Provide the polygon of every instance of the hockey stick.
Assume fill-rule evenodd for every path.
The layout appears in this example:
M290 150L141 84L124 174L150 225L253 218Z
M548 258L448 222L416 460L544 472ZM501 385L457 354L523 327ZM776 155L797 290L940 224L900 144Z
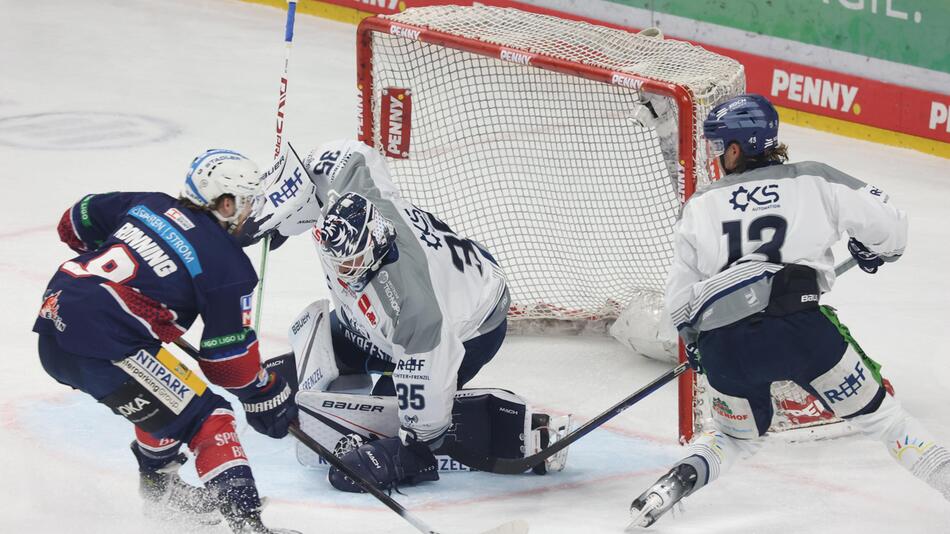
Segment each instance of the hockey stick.
M285 26L285 55L283 72L281 77L276 117L276 139L274 155L275 160L279 157L282 145L284 121L284 113L283 109L286 103L290 54L292 46L297 0L288 0L288 8ZM254 330L259 331L260 325L268 255L272 236L268 233L262 241L262 249L259 267L260 278L257 289L258 293L254 321Z
M344 473L362 489L372 495L419 531L425 534L440 534L430 527L381 490L374 484L342 462L338 457L300 429L299 424L295 422L290 425L289 433L331 465ZM529 528L525 521L517 520L506 523L481 534L528 534ZM179 338L173 342L187 354L196 360L199 356L199 352L186 340Z
M633 393L593 419L568 434L550 446L535 454L519 459L488 457L475 454L456 443L447 445L447 452L451 457L476 470L500 474L521 474L567 447L641 400L675 379L689 368L688 363L683 362ZM836 276L840 275L855 266L857 262L853 257L835 267Z
M292 424L289 432L302 443L325 460L331 465L344 473L362 489L368 492L422 533L429 534L438 534L438 533L373 484L359 474L355 472L338 457L300 429L297 424ZM528 534L529 526L524 521L516 520L499 526L483 533L484 534Z

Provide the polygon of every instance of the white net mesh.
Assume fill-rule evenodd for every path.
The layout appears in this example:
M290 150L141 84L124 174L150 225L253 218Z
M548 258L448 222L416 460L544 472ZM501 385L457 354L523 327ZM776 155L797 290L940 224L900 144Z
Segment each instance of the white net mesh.
M393 175L409 198L443 216L458 231L481 241L494 253L508 274L513 303L511 319L614 319L637 291L662 291L672 251L671 233L679 205L676 174L680 134L694 139L710 106L744 89L744 73L739 63L683 42L641 36L613 29L501 8L444 6L409 10L385 19L412 27L425 28L511 49L683 85L691 91L697 104L697 126L691 132L677 132L678 111L671 99L627 88L506 61L480 52L434 45L385 33L372 34L373 124L380 125L380 96L386 87L412 90L412 127L408 159L390 159ZM642 104L647 99L660 116L654 118ZM376 147L383 147L379 126L374 129ZM705 161L697 161L697 169L705 169ZM704 171L696 179L706 181Z
M704 150L697 150L705 117L714 105L744 91L744 73L741 64L684 42L644 36L584 23L500 8L446 6L412 9L383 19L411 29L428 29L459 37L443 46L417 40L412 32L373 31L370 46L372 85L361 88L370 94L371 142L384 152L382 99L386 89L407 90L412 100L407 159L388 159L394 178L409 199L443 217L457 232L479 240L496 256L509 277L513 331L551 331L550 324L565 325L555 331L570 332L593 328L603 332L632 300L651 308L635 315L639 330L665 331L662 325L645 328L643 317L660 315L661 296L672 254L672 230L680 205L679 160L691 160L696 173L684 178L700 185L709 181ZM685 87L693 99L694 125L686 132L679 128L680 107L672 98L587 78L579 69L547 70L500 59L499 47L593 67L607 73L625 73ZM811 424L826 419L796 386L776 385L776 430ZM701 380L680 402L694 408L693 431L701 431L710 424ZM660 354L675 350L675 335L658 335L647 343Z

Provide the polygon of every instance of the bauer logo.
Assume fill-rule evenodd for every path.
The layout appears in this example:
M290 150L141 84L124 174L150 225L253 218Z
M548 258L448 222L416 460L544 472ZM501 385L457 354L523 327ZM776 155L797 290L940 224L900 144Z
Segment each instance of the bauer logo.
M393 23L390 27L390 34L394 36L400 37L413 40L419 40L421 34L421 30L414 29L407 27L394 24Z
M855 102L859 89L858 87L795 73L790 73L780 69L774 69L771 86L771 96L776 97L784 96L787 100L847 113L852 112L856 115L861 114L861 106Z
M410 89L400 88L385 88L382 93L381 126L381 138L386 156L397 159L407 159L409 155L411 124L412 95Z
M377 412L381 413L384 411L384 407L380 405L367 404L355 402L324 400L322 403L322 407L330 409L341 410L345 410L365 412Z
M643 82L636 78L618 73L612 73L611 80L611 84L631 89L638 90L642 87Z
M527 53L505 49L501 49L499 56L501 60L524 65L530 65L534 55Z
M310 313L308 311L304 316L299 319L292 324L291 329L293 335L297 335L304 326L310 321L311 317Z

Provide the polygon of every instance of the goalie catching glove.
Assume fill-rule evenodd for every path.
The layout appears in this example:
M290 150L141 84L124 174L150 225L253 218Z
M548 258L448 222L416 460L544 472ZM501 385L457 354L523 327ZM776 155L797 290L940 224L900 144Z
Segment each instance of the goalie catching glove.
M422 482L439 480L436 459L429 447L409 437L405 443L398 437L392 437L375 440L359 445L356 449L336 451L344 463L363 478L373 483L379 488L385 490L392 489L399 485L412 485ZM346 475L332 466L327 477L332 486L340 491L356 493L365 492ZM349 442L357 445L363 441L357 436Z

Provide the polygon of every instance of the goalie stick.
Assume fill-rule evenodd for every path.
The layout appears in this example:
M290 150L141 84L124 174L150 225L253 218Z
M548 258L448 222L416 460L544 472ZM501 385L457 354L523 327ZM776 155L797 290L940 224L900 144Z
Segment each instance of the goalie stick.
M427 534L439 534L439 532L433 529L372 483L346 465L334 454L301 430L298 423L292 423L289 429L290 434L325 460L331 465L344 473L359 486L396 513L420 532ZM482 534L528 534L529 530L528 524L521 520L515 520L481 533ZM187 354L193 358L198 358L199 352L188 342L182 338L178 338L174 343Z
M285 25L285 54L283 72L281 76L275 128L276 138L274 158L279 158L282 144L284 124L284 109L286 102L289 74L288 76L290 56L292 46L297 0L288 0L288 7ZM259 264L259 281L257 289L257 300L254 321L254 330L260 332L260 326L267 261L271 243L271 234L267 233L262 241L262 249Z
M578 440L671 381L689 369L688 362L683 362L611 407L607 410L538 453L519 459L495 458L475 454L456 443L449 444L447 452L451 457L476 470L499 474L521 474L549 458ZM835 275L839 276L856 265L855 258L850 258L835 267Z

